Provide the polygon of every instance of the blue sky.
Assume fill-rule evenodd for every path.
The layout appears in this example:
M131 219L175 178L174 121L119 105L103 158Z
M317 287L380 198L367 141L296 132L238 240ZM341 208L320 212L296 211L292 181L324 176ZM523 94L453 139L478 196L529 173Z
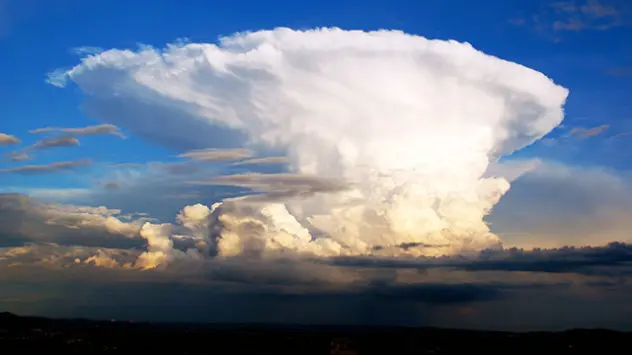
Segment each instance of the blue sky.
M469 327L513 328L554 328L567 326L631 327L629 270L619 255L629 250L632 230L632 4L628 0L470 0L389 1L0 0L0 309L57 316L115 316L167 320L226 321L225 309L250 304L252 294L307 281L309 299L297 302L287 321L342 321L337 312L309 312L314 298L329 290L332 304L346 311L348 304L376 305L385 323L452 325L457 320ZM319 171L335 170L338 163L307 134L289 138L280 147L254 146L254 157L243 156L244 132L265 132L269 142L280 138L261 121L229 121L243 113L241 107L258 107L245 88L255 91L267 76L235 76L241 80L217 85L225 77L202 65L186 67L197 57L195 45L160 51L173 43L217 43L219 38L244 31L272 30L284 26L298 31L337 26L344 30L398 30L426 38L467 42L486 54L539 71L570 92L564 106L564 121L542 139L501 159L487 171L500 171L512 186L481 224L479 218L465 229L465 237L474 230L484 247L496 246L487 224L506 248L524 248L521 254L504 248L493 255L504 262L487 264L475 257L469 264L441 258L436 270L418 259L420 269L431 271L410 276L408 268L379 262L366 272L367 259L344 259L363 254L344 235L366 230L362 224L344 226L347 215L318 220L321 200L291 209L282 204L240 208L239 201L253 204L344 191L346 184L332 180L327 175L308 179L297 174L278 175L289 170L282 155L286 153L308 171L312 155L319 161ZM151 288L140 285L121 308L99 294L125 295L130 285L118 281L148 281L163 277L168 286L191 277L201 284L186 284L207 313L183 306L181 314L142 310ZM263 231L272 236L262 244L273 249L291 242L317 254L343 257L314 263L302 260L289 268L263 257L262 260L245 258L260 244L248 244L249 237ZM549 80L539 87L551 94L532 92L519 98L541 110L555 112L546 102L558 102ZM244 321L274 319L284 299L254 299L271 307L240 315ZM464 303L445 305L440 296L422 301L406 299L411 294L463 292ZM581 307L597 298L607 305L604 317L592 310L570 317L562 307ZM402 307L382 306L382 288L358 288L357 280L363 285L384 285L386 293L396 298L402 292ZM523 87L542 79L514 68L492 74L524 75ZM152 55L171 54L176 64L165 72ZM371 258L393 245L364 243L372 237L358 232L363 245L373 246ZM507 295L507 302L477 303L477 295ZM344 231L338 245L313 231ZM52 277L43 283L36 269L12 268L15 264L46 268ZM349 73L359 67L355 91L364 89L358 82L375 73L361 72L363 63L346 68ZM405 243L394 244L396 252L441 243ZM57 266L78 267L75 281L68 281ZM347 127L342 138L361 137L366 127ZM208 151L201 158L190 151L197 148L226 148L225 152ZM320 65L310 56L298 61L298 69ZM526 126L536 132L548 130L549 120ZM165 302L183 304L180 294L166 293ZM239 294L230 282L242 283L253 293ZM546 320L535 315L559 310L561 317ZM552 307L531 303L534 295L550 300ZM30 160L11 161L11 152L29 154ZM366 310L359 306L348 311L357 318L366 317ZM295 81L288 97L310 86ZM516 306L531 307L532 315L517 316ZM475 213L485 215L489 199L477 205ZM474 296L471 289L452 289L461 284L477 284ZM317 75L300 77L320 88ZM60 285L73 285L78 294L68 295ZM477 196L505 192L498 190L476 190ZM44 167L38 174L28 173L30 164ZM533 133L517 130L507 141ZM56 128L52 133L33 133L37 128ZM395 76L402 74L387 65L380 67ZM336 101L323 101L323 107L336 109ZM260 200L247 193L251 188L261 193ZM413 279L424 284L407 291ZM566 265L570 258L590 261ZM218 128L212 123L223 122L232 129ZM550 249L545 254L529 251L534 248ZM484 57L500 69L499 60ZM343 289L351 292L342 296L334 291ZM250 122L251 131L237 124ZM56 165L69 164L69 169L57 169ZM305 100L305 108L319 99ZM140 45L159 49L142 51ZM329 121L334 132L339 122ZM193 78L181 73L192 69ZM570 245L579 249L554 249ZM31 286L22 292L22 281ZM215 259L216 255L237 258ZM388 132L388 125L376 125Z

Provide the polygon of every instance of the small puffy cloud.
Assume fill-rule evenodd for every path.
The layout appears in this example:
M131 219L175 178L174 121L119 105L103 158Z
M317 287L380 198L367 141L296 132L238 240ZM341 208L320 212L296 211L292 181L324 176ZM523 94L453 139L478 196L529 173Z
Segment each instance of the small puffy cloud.
M18 144L22 141L21 140L15 136L0 132L0 146L5 146L9 145Z
M48 173L61 172L74 169L75 168L90 165L92 164L92 160L88 159L84 159L82 160L69 161L55 162L50 164L40 165L25 165L17 167L10 168L0 169L0 173L7 173L30 174L37 174Z
M68 137L73 137L95 135L113 135L117 136L121 138L125 138L121 131L117 126L110 124L103 124L99 125L89 126L77 128L69 128L47 127L31 130L28 132L33 134L52 133L60 133L66 136L58 139L73 139Z
M252 153L248 150L239 148L237 149L206 149L194 150L183 153L177 156L183 158L187 158L203 162L208 162L228 160L234 160L247 158L251 157Z

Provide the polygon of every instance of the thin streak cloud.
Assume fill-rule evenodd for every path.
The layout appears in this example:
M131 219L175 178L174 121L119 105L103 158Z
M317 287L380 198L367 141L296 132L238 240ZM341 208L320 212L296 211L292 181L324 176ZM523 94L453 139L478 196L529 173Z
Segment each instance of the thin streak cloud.
M38 150L50 148L60 147L64 147L79 146L80 144L79 139L72 137L61 137L57 138L54 138L41 140L36 142L36 143L29 147L25 148L25 150L29 150L33 149Z
M64 171L71 170L75 168L89 165L93 164L91 159L83 159L85 160L65 161L59 162L55 162L50 164L42 165L28 165L4 169L0 169L0 173L33 174L51 173Z
M206 149L194 150L183 153L178 155L178 157L183 158L187 158L198 161L203 162L210 162L228 160L234 160L247 158L251 157L252 153L246 149L239 148L237 149Z
M28 131L33 134L56 133L61 133L67 136L74 137L94 135L113 135L117 136L121 138L125 138L121 131L117 126L110 124L103 124L99 125L89 126L77 128L44 127Z

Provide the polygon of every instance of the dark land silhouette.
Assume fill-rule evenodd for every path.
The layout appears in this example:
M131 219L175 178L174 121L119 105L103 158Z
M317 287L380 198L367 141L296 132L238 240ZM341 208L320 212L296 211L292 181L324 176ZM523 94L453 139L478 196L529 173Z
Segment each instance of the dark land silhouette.
M101 321L74 319L53 319L19 316L9 313L0 313L0 348L3 354L51 352L66 354L209 354L436 354L560 354L629 354L632 343L632 333L598 329L579 329L560 332L531 332L523 333L421 328L361 326L307 326L247 324L218 325L212 324L158 324L121 321Z

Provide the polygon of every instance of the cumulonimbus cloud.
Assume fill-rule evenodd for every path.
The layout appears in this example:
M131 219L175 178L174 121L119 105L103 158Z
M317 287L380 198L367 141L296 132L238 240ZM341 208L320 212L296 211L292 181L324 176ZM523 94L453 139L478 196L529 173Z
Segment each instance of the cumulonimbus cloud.
M103 121L116 123L138 134L156 136L171 143L183 139L187 145L212 147L223 138L195 134L206 127L223 127L247 137L249 148L286 151L290 173L344 180L354 185L352 189L315 195L301 200L252 204L246 200L212 208L224 229L217 232L233 254L268 246L344 255L365 255L377 250L418 255L438 255L467 252L500 245L500 239L491 232L483 219L511 186L503 176L484 176L490 163L541 138L562 122L567 90L535 70L482 53L466 43L429 39L396 31L349 31L331 28L302 31L280 28L269 31L241 33L219 39L219 44L194 43L169 45L165 50L144 47L137 51L112 49L87 57L70 71L55 73L57 83L70 79L86 93L90 112ZM251 238L253 225L257 225L257 238ZM160 123L147 118L161 116ZM419 245L402 249L401 245Z

